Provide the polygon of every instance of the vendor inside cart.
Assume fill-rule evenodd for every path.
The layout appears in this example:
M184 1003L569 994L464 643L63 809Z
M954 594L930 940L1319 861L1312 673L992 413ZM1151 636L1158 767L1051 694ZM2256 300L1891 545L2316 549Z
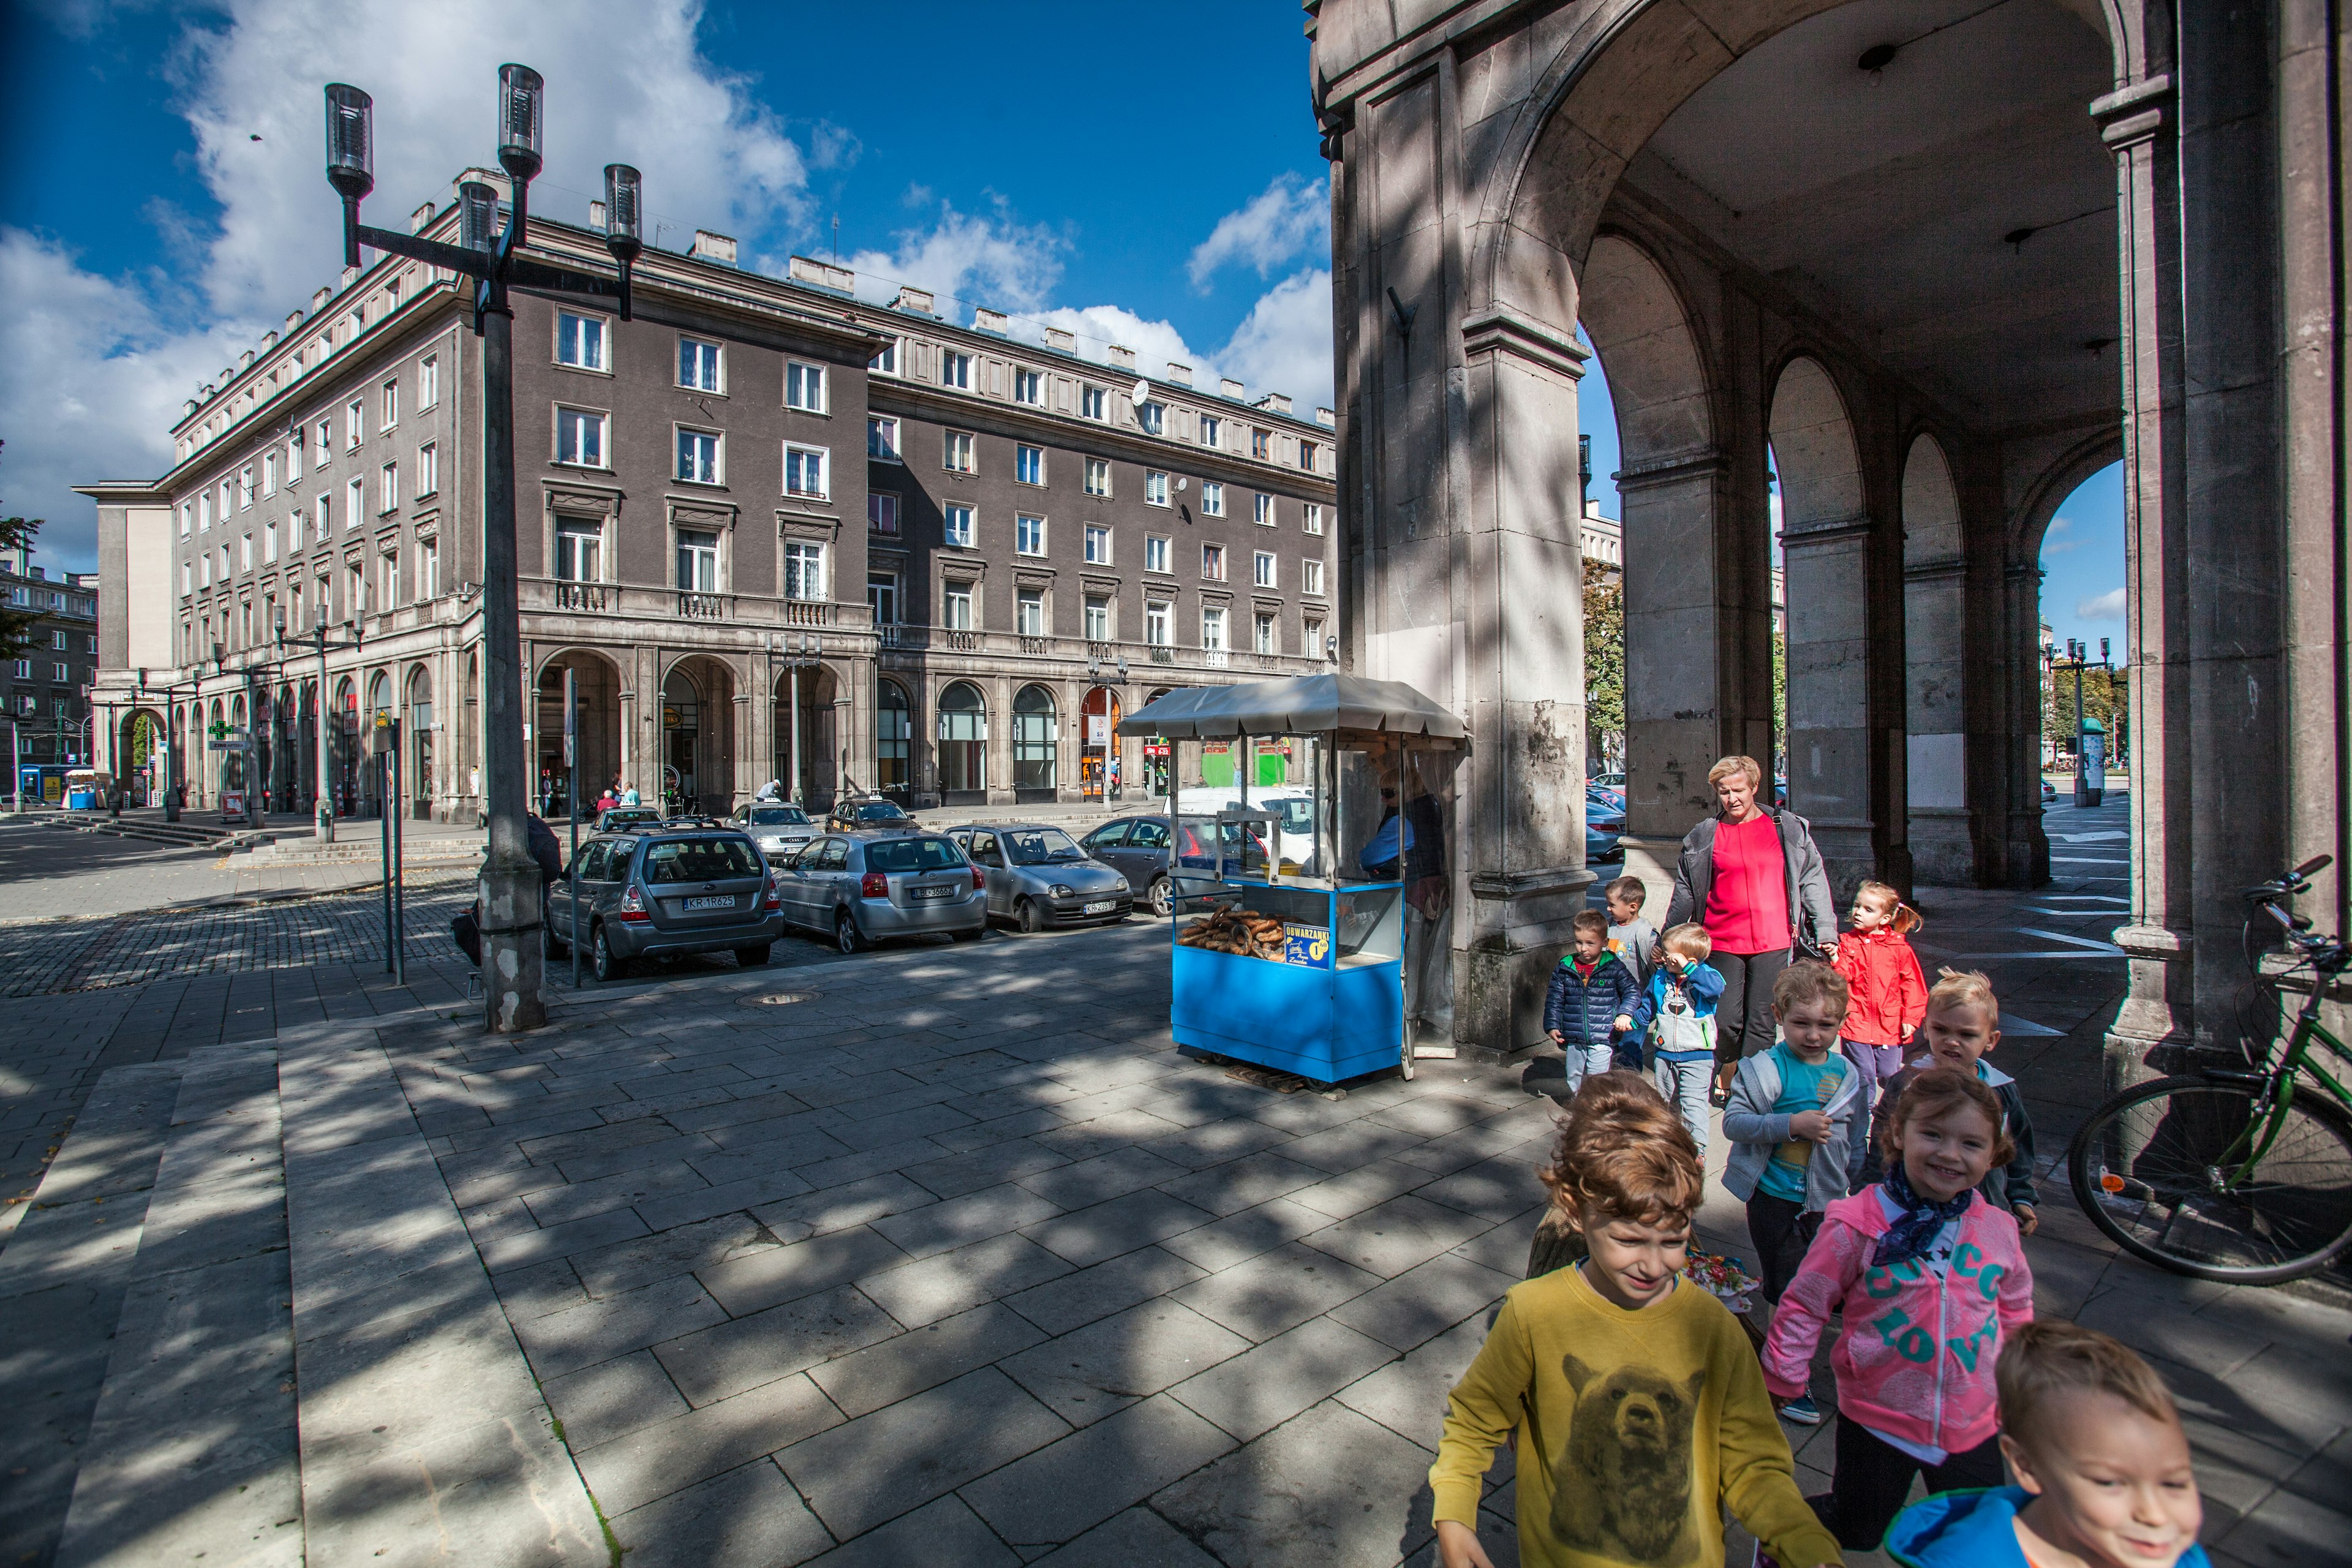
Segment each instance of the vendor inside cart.
M1406 908L1402 961L1407 1026L1422 1044L1443 1047L1452 1044L1451 903L1442 803L1422 777L1420 763L1430 753L1405 752L1400 762L1382 759L1379 794L1382 817L1360 856L1364 873L1376 880L1400 880L1405 888ZM1400 809L1400 778L1410 794Z

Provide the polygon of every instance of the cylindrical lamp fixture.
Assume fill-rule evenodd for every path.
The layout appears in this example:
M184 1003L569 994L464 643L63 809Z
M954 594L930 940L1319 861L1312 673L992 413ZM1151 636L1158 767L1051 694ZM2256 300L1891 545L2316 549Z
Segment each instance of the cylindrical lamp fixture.
M498 200L495 189L483 182L463 182L458 187L459 244L466 248L487 252L494 248L498 237Z
M327 175L331 186L348 201L355 202L373 191L372 98L365 91L348 84L333 83L325 87Z
M617 163L605 165L605 196L606 237L609 251L622 261L633 260L642 250L641 178L638 169Z
M537 174L543 163L543 79L539 73L525 66L509 63L499 68L499 160L505 170L518 180L528 181Z

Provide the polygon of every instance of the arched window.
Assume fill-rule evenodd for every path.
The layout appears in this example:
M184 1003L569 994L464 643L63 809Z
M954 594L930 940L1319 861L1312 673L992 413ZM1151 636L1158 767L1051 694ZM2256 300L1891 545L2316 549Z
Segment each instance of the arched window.
M875 772L877 791L903 796L908 787L911 733L911 706L905 689L894 681L884 678L877 685Z
M1052 695L1045 687L1032 684L1020 689L1013 701L1013 759L1015 789L1027 791L1052 791L1055 784L1056 710Z
M961 680L947 687L940 697L938 725L940 789L952 793L985 792L986 781L987 714L984 699L977 688Z

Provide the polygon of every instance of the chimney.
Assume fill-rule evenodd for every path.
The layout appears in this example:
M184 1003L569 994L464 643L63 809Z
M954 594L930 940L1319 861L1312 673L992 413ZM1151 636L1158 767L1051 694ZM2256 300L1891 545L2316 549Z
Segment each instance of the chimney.
M1046 344L1051 349L1074 353L1076 347L1075 334L1064 329L1049 327L1045 331Z
M851 270L806 257L795 256L789 259L789 275L792 280L846 294L854 290L855 276ZM732 241L730 241L729 260L733 258Z
M1135 350L1125 346L1114 344L1108 346L1107 353L1108 363L1125 368L1134 368L1136 363Z
M696 229L689 255L730 266L737 264L738 246L736 238L700 229Z
M1277 393L1267 393L1256 401L1252 406L1288 416L1292 412L1292 401L1288 395Z
M1169 362L1166 367L1168 380L1176 384L1190 387L1192 384L1192 367L1174 362Z
M277 344L278 338L278 331L273 330L265 333L260 344L261 352L266 353Z
M304 312L298 310L289 313L285 320L284 330L289 334L299 327L304 319Z
M1005 313L983 307L976 307L974 313L973 326L977 330L1002 335L1005 333L1009 326L1009 319Z
M588 208L588 225L593 229L600 231L604 230L607 226L606 205L601 200L591 200Z
M357 280L361 274L361 268L354 267L346 267L341 272L338 289L346 288Z
M935 312L934 296L930 291L902 285L893 301L893 308L929 315Z
M411 234L420 234L430 225L436 214L436 205L432 201L427 201L415 209L411 217Z
M1316 410L1316 423L1326 428L1336 428L1336 415L1334 409L1318 406Z
M323 287L315 291L311 299L310 309L314 312L323 308L332 296L333 289L327 287Z
M1237 401L1244 399L1245 388L1244 383L1229 377L1221 379L1219 390L1222 396Z

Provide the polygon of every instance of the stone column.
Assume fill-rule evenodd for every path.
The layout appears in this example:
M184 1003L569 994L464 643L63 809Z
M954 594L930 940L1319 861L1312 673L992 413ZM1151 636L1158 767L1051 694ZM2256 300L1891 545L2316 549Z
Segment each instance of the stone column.
M985 756L987 805L1011 805L1013 801L1013 726L1012 702L1015 683L1009 676L1000 675L976 679L973 683L986 693L990 708L987 723L988 742Z
M2041 569L2032 563L2011 562L2002 576L2000 654L2002 680L2001 703L2009 721L2002 760L2000 885L2018 889L2036 889L2050 881L2049 846L2043 824L2041 783L2042 774L2042 673L2039 626Z
M1868 683L1870 655L1866 592L1869 541L1874 524L1864 516L1785 520L1781 534L1787 607L1788 733L1786 758L1790 808L1806 817L1826 864L1833 893L1843 902L1860 882L1876 874L1871 805L1873 777Z
M1952 554L1906 564L1904 579L1906 704L1906 785L1909 845L1917 882L1955 888L1976 885L1976 860L1968 796L1968 750L1964 711L1965 558Z

